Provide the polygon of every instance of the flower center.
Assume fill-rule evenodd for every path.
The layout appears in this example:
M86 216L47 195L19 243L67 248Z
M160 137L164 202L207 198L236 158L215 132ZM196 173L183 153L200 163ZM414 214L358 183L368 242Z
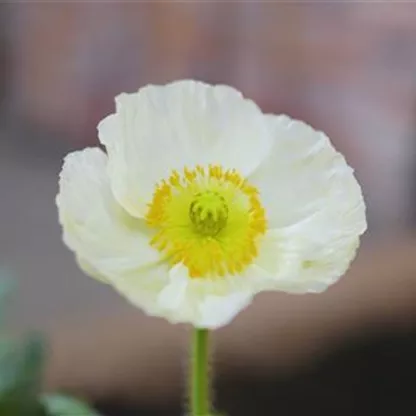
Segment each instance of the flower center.
M205 192L196 194L194 200L191 202L189 210L189 216L196 231L203 236L215 236L226 226L228 217L228 207L225 198L217 192L209 190Z
M168 179L163 180L157 185L146 216L146 222L155 232L150 244L162 253L163 258L172 265L182 263L188 268L190 276L196 278L213 278L240 273L253 262L258 252L257 248L259 240L266 231L266 223L265 212L260 201L258 190L250 184L235 170L224 170L221 166L210 165L206 167L198 166L193 169L184 168L183 173L174 170Z

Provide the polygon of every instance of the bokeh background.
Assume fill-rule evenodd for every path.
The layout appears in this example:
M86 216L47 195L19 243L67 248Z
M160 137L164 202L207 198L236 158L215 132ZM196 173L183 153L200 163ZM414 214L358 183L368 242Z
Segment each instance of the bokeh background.
M94 2L19 2L0 5L0 266L19 283L9 318L10 326L16 333L32 329L42 330L51 338L51 355L44 388L63 390L89 398L107 415L142 414L176 415L186 387L183 382L186 330L144 316L106 287L84 276L61 241L54 200L62 158L68 151L97 144L96 124L113 110L113 99L120 91L131 92L148 83L165 83L182 77L234 85L268 112L285 113L304 120L327 133L352 166L362 184L368 208L369 226L358 261L342 282L322 296L266 295L218 336L218 403L233 416L265 414L298 415L308 410L311 415L412 414L416 406L406 393L416 381L414 321L416 317L416 241L412 236L416 214L416 6L415 2L251 2Z

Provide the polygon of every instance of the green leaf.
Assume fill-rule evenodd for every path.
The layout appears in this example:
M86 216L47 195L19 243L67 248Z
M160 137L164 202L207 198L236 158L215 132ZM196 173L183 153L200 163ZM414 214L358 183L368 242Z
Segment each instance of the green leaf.
M2 341L0 344L0 415L15 416L37 416L42 414L41 407L37 398L40 387L44 354L44 344L42 340L39 336L31 336L25 340L22 344L18 344L8 341Z
M45 407L47 411L48 416L99 416L99 414L93 410L84 403L75 399L66 396L56 395L47 395L42 398L42 402Z

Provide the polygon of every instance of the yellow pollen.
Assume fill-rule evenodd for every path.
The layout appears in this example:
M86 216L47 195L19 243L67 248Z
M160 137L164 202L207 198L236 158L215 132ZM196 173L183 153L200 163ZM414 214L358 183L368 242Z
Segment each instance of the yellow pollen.
M217 164L206 167L198 165L194 169L184 168L183 173L173 170L170 177L157 184L146 217L147 224L156 231L150 244L162 253L165 259L172 264L182 263L188 268L190 276L195 278L206 277L212 278L241 273L256 258L258 251L258 241L268 228L264 209L259 198L258 190L247 182L236 170L226 170Z

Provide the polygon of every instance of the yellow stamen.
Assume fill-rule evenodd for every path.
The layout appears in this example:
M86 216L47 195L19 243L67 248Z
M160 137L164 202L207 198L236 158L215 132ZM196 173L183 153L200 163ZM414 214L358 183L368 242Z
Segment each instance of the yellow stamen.
M195 169L184 168L183 173L173 170L168 180L163 180L157 185L146 216L146 221L156 232L150 244L162 253L171 264L183 263L188 269L191 277L220 277L230 274L241 273L257 256L258 239L266 232L267 224L264 209L259 198L258 190L247 182L236 170L224 170L220 165L210 165L206 167L198 165Z

